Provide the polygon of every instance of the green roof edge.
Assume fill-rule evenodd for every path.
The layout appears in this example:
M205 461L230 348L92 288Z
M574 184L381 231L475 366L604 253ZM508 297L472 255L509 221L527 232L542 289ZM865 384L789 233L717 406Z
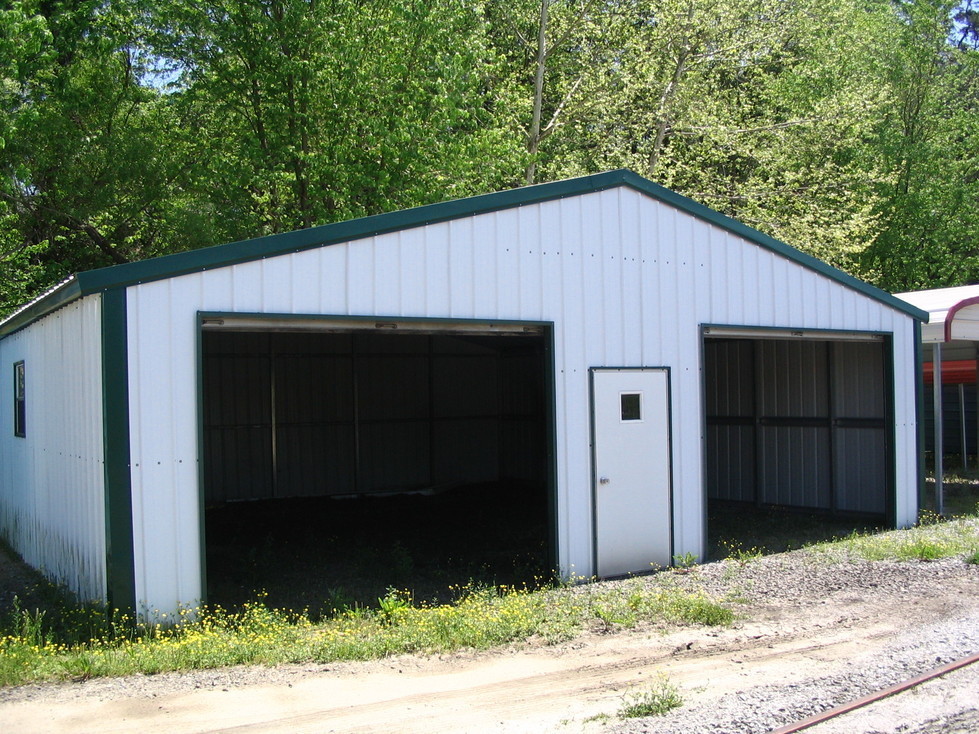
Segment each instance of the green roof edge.
M626 169L619 169L576 178L507 190L334 223L189 251L78 273L63 286L42 297L0 324L0 337L17 330L80 297L113 289L267 258L496 211L625 186L668 204L829 277L890 307L926 322L927 313L888 293L837 269L820 260Z

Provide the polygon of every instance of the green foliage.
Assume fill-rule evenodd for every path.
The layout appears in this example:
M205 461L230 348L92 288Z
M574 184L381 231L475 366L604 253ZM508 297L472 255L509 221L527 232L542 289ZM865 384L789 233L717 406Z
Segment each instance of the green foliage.
M651 587L640 586L625 593L618 589L596 590L588 594L587 614L600 622L602 631L608 632L617 627L631 628L640 622L650 622L663 621L675 624L689 624L709 626L725 626L733 623L734 615L730 609L701 593L681 591L675 588L655 586Z
M692 553L688 552L681 555L674 555L673 560L675 568L681 570L689 570L698 564L698 557Z
M623 698L623 703L618 713L621 718L638 718L664 715L670 711L683 705L683 701L678 689L669 680L665 675L661 674L656 682L647 688L635 690L627 693Z
M853 534L841 540L811 546L810 551L826 557L843 559L855 557L873 561L894 560L898 561L933 560L974 553L979 541L979 518L969 517L924 524L905 530L892 531L878 534Z
M410 592L405 592L394 589L390 589L385 597L378 598L378 607L381 618L389 624L394 624L397 620L399 615L402 614L412 606Z
M166 0L151 10L158 31L152 38L154 49L180 70L175 97L199 119L211 145L200 161L206 178L220 184L208 190L209 208L221 218L227 240L283 231L469 194L501 183L493 168L506 158L479 97L484 81L480 74L490 60L480 42L480 19L471 8L449 0L430 0L309 3L304 0L279 0L265 5L219 2L203 6L183 0Z
M415 604L409 593L392 589L378 601L378 608L348 607L327 618L315 620L307 613L270 608L262 595L232 611L217 606L181 609L176 616L150 610L139 620L92 605L76 606L62 590L52 586L45 610L27 610L17 605L0 622L0 686L35 680L58 680L202 668L238 664L269 664L309 661L361 660L403 653L436 653L462 648L483 649L535 636L546 641L566 640L578 633L604 609L610 616L608 624L651 622L662 624L729 624L732 612L702 595L671 588L628 588L591 593L589 589L565 587L531 588L498 588L469 585L456 588L456 600L446 604Z
M885 175L876 187L880 198L875 209L881 225L879 235L862 257L861 270L888 289L901 290L972 282L977 276L974 243L979 232L979 215L974 204L979 193L977 145L979 141L979 59L974 49L949 45L955 4L938 0L918 0L898 3L891 44L881 48L881 79L889 95L875 122L873 146Z
M0 12L0 315L76 271L518 185L625 166L889 290L955 284L979 279L979 74L973 5L937 0L865 3L854 0L632 0L628 2L415 0L218 2L92 0L71 4L18 0Z
M756 547L745 548L738 540L724 540L722 539L719 544L725 551L725 557L729 560L734 561L743 566L759 559L764 555L764 549Z

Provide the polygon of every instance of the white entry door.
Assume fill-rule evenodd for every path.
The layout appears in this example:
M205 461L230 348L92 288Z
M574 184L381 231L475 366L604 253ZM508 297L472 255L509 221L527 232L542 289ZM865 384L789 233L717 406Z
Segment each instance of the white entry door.
M592 372L592 411L594 450L594 503L597 576L605 577L652 570L656 566L669 566L672 560L669 374L667 368L594 368Z

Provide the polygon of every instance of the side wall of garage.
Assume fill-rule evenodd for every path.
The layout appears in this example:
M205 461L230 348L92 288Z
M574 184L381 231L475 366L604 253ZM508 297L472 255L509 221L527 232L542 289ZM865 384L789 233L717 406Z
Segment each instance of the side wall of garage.
M200 594L198 451L198 315L201 311L549 322L554 324L554 378L558 556L562 572L590 575L593 556L588 374L589 367L658 365L671 367L675 553L704 553L703 412L701 402L701 325L718 324L846 330L893 334L896 507L897 524L912 523L916 507L913 321L910 317L793 260L635 190L621 187L503 210L128 287L130 422L137 601L161 609L195 601Z
M58 583L63 583L85 601L106 599L106 548L102 404L101 295L92 295L73 303L0 340L0 535L31 565ZM14 435L14 364L23 363L25 395L23 436Z

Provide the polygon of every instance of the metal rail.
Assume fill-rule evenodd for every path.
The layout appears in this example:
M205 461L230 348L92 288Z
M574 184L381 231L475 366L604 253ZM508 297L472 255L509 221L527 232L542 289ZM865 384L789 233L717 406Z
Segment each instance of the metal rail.
M803 720L785 726L770 732L770 734L792 734L854 710L879 701L892 695L899 693L963 667L979 661L979 653L959 659L933 669L913 678L820 713Z

